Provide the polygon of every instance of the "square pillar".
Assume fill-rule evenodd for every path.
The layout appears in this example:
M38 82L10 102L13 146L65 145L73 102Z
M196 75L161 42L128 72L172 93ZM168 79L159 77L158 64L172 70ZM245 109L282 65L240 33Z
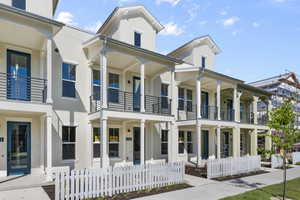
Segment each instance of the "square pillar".
M100 53L100 71L101 85L100 90L101 100L101 106L102 108L106 108L108 107L107 100L107 90L108 92L107 85L107 54L105 50L101 50Z
M87 157L89 162L88 165L90 167L94 166L93 165L93 129L91 121L89 121L87 125L87 129L89 134L86 135L88 135L87 142L87 146L89 147L87 151Z
M141 97L140 101L141 105L140 103L141 109L140 107L140 112L145 112L145 65L143 61L140 66L140 77L141 81L140 94L141 92L140 99Z
M52 57L53 43L52 38L48 38L47 41L47 97L46 102L47 104L51 104L53 103L52 94L52 69L53 65L52 60L53 59Z
M140 125L140 131L141 129L140 135L141 133L140 140L140 155L141 153L140 157L141 163L139 164L144 165L145 163L145 121L146 120L142 119Z
M109 167L109 160L108 153L107 149L108 149L107 145L108 141L107 132L107 118L103 117L100 118L101 130L101 134L100 138L101 142L101 166L102 168L106 168Z
M234 129L233 127L233 157L240 157L240 129L239 127L235 127Z
M52 115L48 114L46 117L47 134L47 180L52 180Z
M255 128L251 134L251 154L252 156L256 156L257 154L257 129Z
M202 144L201 138L202 140L201 135L202 137L201 129L201 125L200 120L197 120L196 129L196 146L197 150L196 148L197 162L198 162L202 160L202 152L201 149L202 151L201 146L202 148L201 144Z
M201 119L201 77L197 77L196 84L196 105L197 109L196 113L197 115L197 119Z
M40 143L41 142L40 146L41 150L40 148L41 152L40 150L41 155L40 166L44 173L45 169L45 157L44 159L45 152L45 148L46 150L45 145L45 117L44 115L40 117L40 135L41 139Z
M238 93L237 86L234 87L233 98L234 112L235 118L234 118L236 122L240 122L240 98L242 94L243 93L239 92Z
M254 97L253 106L254 120L254 124L258 124L258 108L257 110L258 101L259 97L254 96L253 99Z
M221 120L221 83L223 83L219 80L217 80L217 114L218 120Z
M272 135L271 130L269 130L267 134L271 136L265 136L265 149L268 150L272 150L272 144L271 133Z
M217 136L216 140L217 146L217 158L220 159L221 159L221 127L217 127Z
M175 72L173 69L171 72L171 85L170 89L171 93L171 114L176 117L175 118L177 121L178 116L177 115L177 103L178 103L176 99L177 99L178 93L177 95L178 91L177 85L175 79Z

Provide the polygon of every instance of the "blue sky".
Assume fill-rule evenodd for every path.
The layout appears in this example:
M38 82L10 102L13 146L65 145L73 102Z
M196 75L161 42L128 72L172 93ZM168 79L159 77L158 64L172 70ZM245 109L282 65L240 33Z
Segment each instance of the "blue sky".
M219 46L223 52L216 57L216 71L250 82L260 79L284 73L288 70L300 74L300 0L142 0L83 0L61 0L60 1L56 15L56 19L90 31L94 31L101 25L116 6L142 4L167 28L157 36L157 47L156 51L165 54L173 50L196 37L209 34Z

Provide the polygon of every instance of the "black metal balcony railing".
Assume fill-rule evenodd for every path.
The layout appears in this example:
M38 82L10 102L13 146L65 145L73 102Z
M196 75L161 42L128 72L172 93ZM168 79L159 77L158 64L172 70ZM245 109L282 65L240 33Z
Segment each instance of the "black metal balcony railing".
M141 110L141 103L140 94L136 94L129 92L125 92L114 89L108 89L107 98L107 106L109 110L129 112L140 112ZM145 113L165 115L171 115L171 100L167 97L158 97L149 95L145 95ZM100 110L101 108L101 102L99 96L93 95L90 98L90 112L96 112Z
M0 99L5 100L23 101L27 101L37 103L44 103L46 102L47 90L46 86L47 84L47 80L43 79L17 75L2 73L0 73Z
M249 112L241 111L240 114L240 121L241 123L250 124L254 124L254 114L253 112Z
M258 112L257 115L257 123L260 125L267 125L268 119L269 121L268 112L266 111L264 112Z
M234 109L221 109L221 120L224 121L234 121L235 119L235 113Z
M189 120L193 120L197 119L197 105L185 104L184 108L180 110L179 108L178 111L178 120L182 121ZM217 110L218 110L216 106L201 105L201 117L202 119L217 120L218 118L217 114Z
M202 105L201 108L201 118L205 119L216 120L218 119L218 108L219 107L215 106Z

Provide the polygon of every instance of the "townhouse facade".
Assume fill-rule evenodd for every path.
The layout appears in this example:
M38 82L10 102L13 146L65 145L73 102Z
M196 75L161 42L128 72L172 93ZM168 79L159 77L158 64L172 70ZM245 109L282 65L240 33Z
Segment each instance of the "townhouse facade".
M166 162L182 161L203 164L205 160L257 154L257 135L261 132L269 132L266 122L271 105L271 93L246 84L240 80L216 72L215 56L222 52L210 36L199 37L185 44L167 55L163 55L155 52L157 34L164 28L156 18L143 6L117 7L110 15L96 34L90 33L53 20L58 0L0 0L0 146L0 177L17 174L44 173L51 174L51 168L59 166L69 166L73 168L86 168ZM267 105L264 111L258 112L258 101L263 101ZM272 142L266 138L265 148L270 148Z

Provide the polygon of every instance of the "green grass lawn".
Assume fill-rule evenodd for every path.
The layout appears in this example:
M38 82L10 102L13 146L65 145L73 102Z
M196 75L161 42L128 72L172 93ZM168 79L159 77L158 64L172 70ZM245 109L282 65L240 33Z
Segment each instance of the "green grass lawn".
M226 198L222 199L223 200L269 200L273 196L277 197L282 195L282 192L283 184L275 184L277 185L273 185L247 192L239 195ZM295 200L300 200L300 178L299 178L288 181L287 188L287 198L289 198Z

